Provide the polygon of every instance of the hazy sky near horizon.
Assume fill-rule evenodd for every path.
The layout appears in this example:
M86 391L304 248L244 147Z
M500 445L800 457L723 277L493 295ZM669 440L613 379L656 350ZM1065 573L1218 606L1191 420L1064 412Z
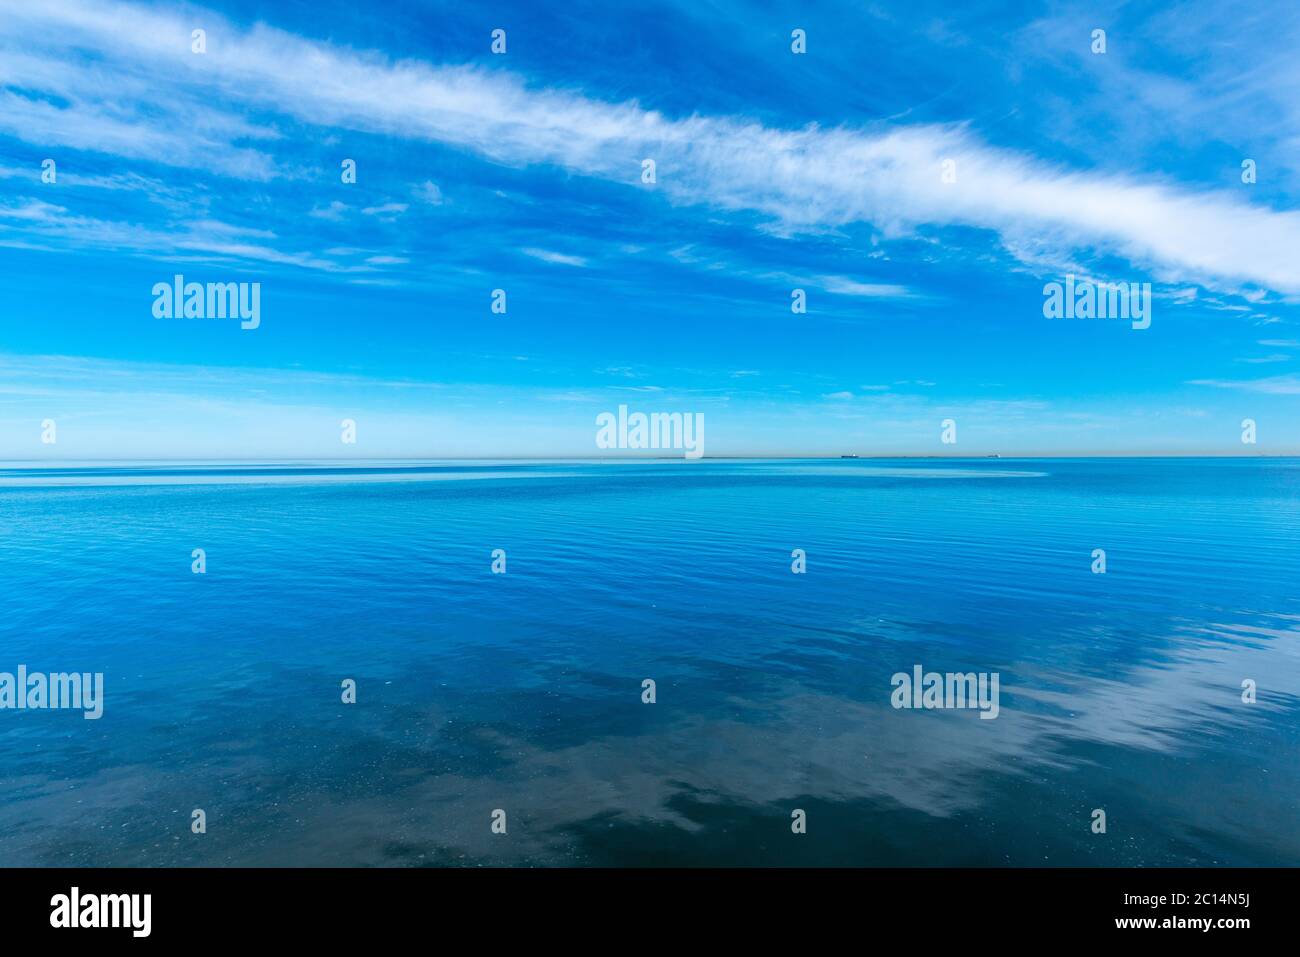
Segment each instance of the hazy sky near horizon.
M0 1L0 459L558 456L595 454L596 415L617 410L703 413L706 454L1297 453L1300 444L1300 9L1291 3L905 3L574 2L341 4L331 0L181 4ZM1044 285L1068 276L1151 284L1152 322L1044 318ZM188 281L260 283L260 322L155 318L153 287L180 274ZM957 445L940 444L942 420L957 421ZM342 419L357 422L357 444L340 443ZM1256 420L1258 444L1242 445L1245 418ZM507 313L491 312L492 290L506 290ZM806 291L807 313L791 312L793 289ZM806 30L806 53L791 52L793 29ZM57 423L57 444L42 443L44 420ZM496 28L506 30L506 53L490 50ZM656 182L641 181L645 158L656 160ZM343 160L356 161L356 182L342 182ZM1243 160L1253 160L1257 182L1243 183Z

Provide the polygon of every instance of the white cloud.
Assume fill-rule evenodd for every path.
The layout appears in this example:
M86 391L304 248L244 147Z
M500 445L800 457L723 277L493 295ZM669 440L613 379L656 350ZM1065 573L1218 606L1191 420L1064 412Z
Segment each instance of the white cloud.
M1233 289L1249 284L1300 293L1294 250L1300 247L1300 214L1247 202L1239 192L1209 192L1127 176L1084 173L983 144L963 126L779 129L741 118L700 116L673 119L632 102L608 103L565 91L527 86L517 75L462 66L436 66L312 42L261 24L244 31L205 11L210 47L203 57L190 53L188 33L197 19L137 5L66 0L57 4L1 2L0 41L8 58L23 54L37 62L23 74L25 84L71 96L66 108L7 94L0 101L0 129L29 139L189 165L205 161L217 172L250 177L274 173L267 157L236 144L248 135L244 121L214 115L207 105L220 99L322 126L450 144L511 165L548 164L638 187L641 157L657 157L662 171L656 188L672 202L762 214L775 230L786 233L870 222L887 235L901 235L930 226L965 225L995 231L1009 247L1065 256L1082 247L1117 254L1163 279ZM117 78L129 79L138 102L123 120ZM957 181L945 184L939 178L942 160L956 161ZM89 46L99 57L87 63L72 47Z
M152 229L131 223L72 215L63 207L28 198L13 205L0 205L0 228L15 221L22 224L25 238L23 248L48 248L29 240L45 240L55 244L73 243L85 247L104 249L128 249L140 254L172 259L177 250L205 254L199 258L205 261L239 259L331 272L353 271L330 260L305 252L287 252L245 239L274 238L269 232L207 219L176 229ZM19 243L6 239L0 245L13 246Z
M209 169L224 175L265 181L277 172L273 160L264 153L235 145L238 131L207 128L204 118L214 114L196 101L188 101L188 118L148 115L146 110L132 114L113 104L75 101L63 106L24 97L9 91L0 91L0 132L46 148L67 147L92 150L130 158L164 162L176 167ZM12 65L10 58L0 51L0 76L22 76L28 84L34 80ZM0 40L5 39L4 13L0 18ZM68 65L69 74L84 69ZM106 80L104 92L115 84ZM46 88L57 94L57 88Z
M1293 395L1300 394L1300 377L1293 374L1250 380L1232 380L1210 379L1192 380L1189 384L1225 389L1231 389L1250 392L1277 395Z
M831 293L835 294L860 297L884 297L895 298L908 296L909 292L906 287L894 284L864 283L839 276L822 276L818 278L822 288Z
M527 247L520 250L523 254L549 263L580 267L584 267L588 264L585 258L532 247Z
M410 207L406 203L388 202L383 204L365 208L361 211L364 215L385 218L390 218L405 212Z
M340 221L348 209L347 205L339 201L332 201L328 206L322 207L316 207L311 210L309 215L316 218L332 221Z
M414 188L412 192L416 198L429 205L439 206L443 204L443 198L441 190L436 184L427 180Z

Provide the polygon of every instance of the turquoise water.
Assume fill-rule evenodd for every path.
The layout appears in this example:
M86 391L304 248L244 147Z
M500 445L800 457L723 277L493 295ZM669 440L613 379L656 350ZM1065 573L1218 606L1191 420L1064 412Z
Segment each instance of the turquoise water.
M104 716L91 722L75 711L0 710L0 861L6 865L857 864L1300 864L1300 467L1298 459L866 460L835 461L245 466L0 468L0 670L104 672ZM919 666L941 672L998 672L1001 712L893 709L891 675ZM191 573L192 549L206 550L207 574ZM491 833L493 810L507 811L507 834ZM357 703L342 704L340 683L357 681ZM792 810L806 811L807 834L791 833ZM206 811L207 833L190 833L194 808ZM1094 548L1106 549L1107 573L1092 574ZM807 573L791 573L794 548L806 550ZM507 573L492 574L492 550L506 551ZM1106 811L1107 833L1091 832L1093 809ZM656 703L642 703L643 679L656 681ZM1242 702L1244 679L1258 683L1257 701Z

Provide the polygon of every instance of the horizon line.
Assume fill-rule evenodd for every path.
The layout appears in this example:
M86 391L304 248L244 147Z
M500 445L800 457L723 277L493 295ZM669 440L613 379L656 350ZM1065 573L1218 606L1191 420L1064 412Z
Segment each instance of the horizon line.
M1269 453L1173 452L1127 453L1043 453L1011 454L989 453L948 454L938 453L910 454L761 454L704 456L689 460L684 455L636 456L629 455L601 456L566 455L548 456L498 455L453 456L373 457L319 457L297 456L271 458L261 457L236 458L224 457L151 458L147 457L117 458L0 459L0 466L72 466L78 464L128 464L135 463L168 464L206 463L215 464L292 464L305 463L333 465L418 462L571 462L760 461L783 460L795 461L954 460L1129 459L1275 459L1300 458L1300 451Z

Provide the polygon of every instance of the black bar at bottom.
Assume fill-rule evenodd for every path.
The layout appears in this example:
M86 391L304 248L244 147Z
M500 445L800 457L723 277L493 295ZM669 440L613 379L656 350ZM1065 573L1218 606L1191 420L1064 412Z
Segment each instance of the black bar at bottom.
M661 939L666 930L700 926L741 938L845 930L857 935L903 929L927 943L949 939L989 943L988 933L1028 933L1066 940L1099 936L1184 940L1193 935L1226 944L1287 932L1297 872L1285 869L701 869L697 870L325 869L0 869L0 918L6 939L41 937L53 942L75 934L80 944L111 939L213 944L284 939L298 945L380 942L405 933L456 931L488 943L517 934L537 942L556 936L577 941L613 924L624 926L630 938Z

